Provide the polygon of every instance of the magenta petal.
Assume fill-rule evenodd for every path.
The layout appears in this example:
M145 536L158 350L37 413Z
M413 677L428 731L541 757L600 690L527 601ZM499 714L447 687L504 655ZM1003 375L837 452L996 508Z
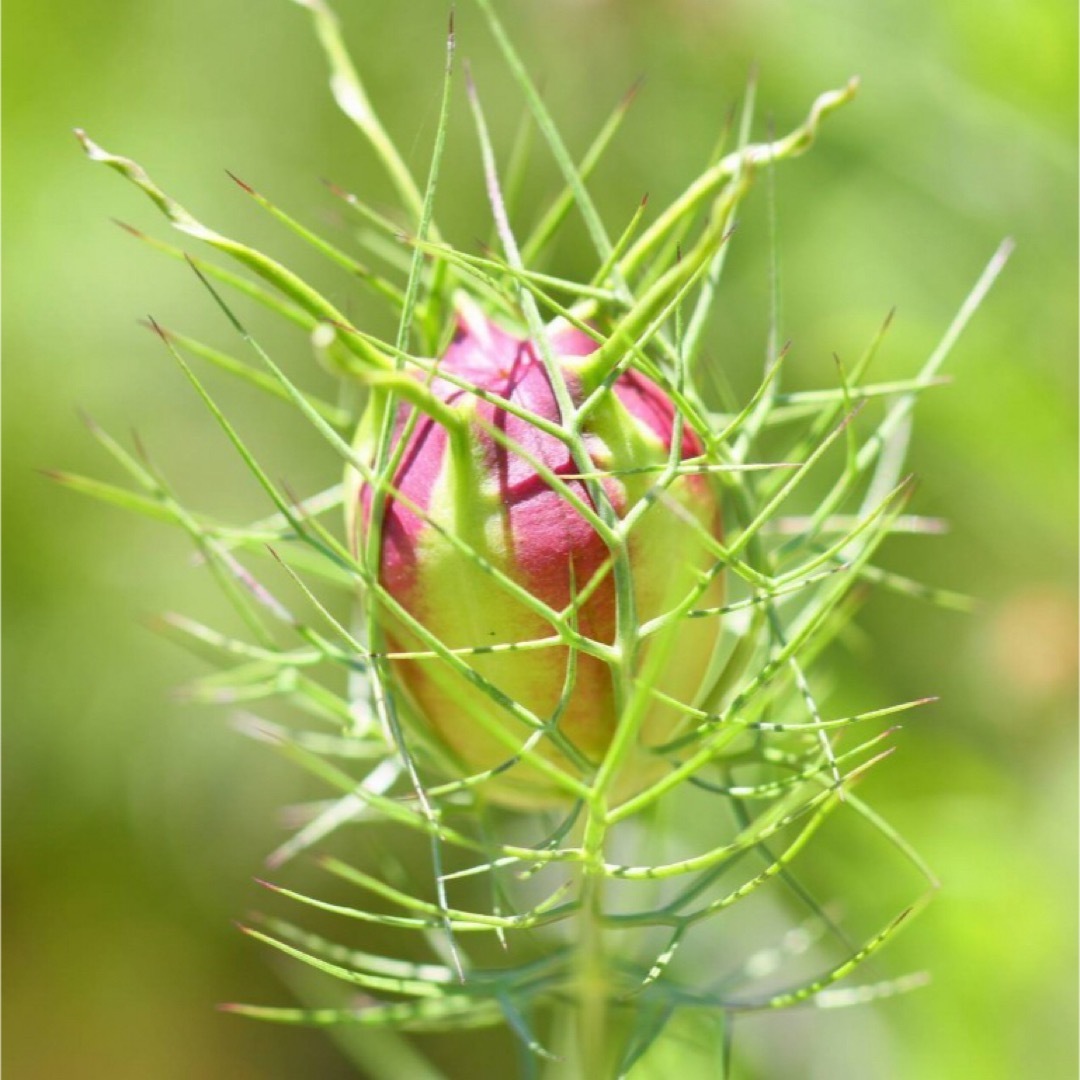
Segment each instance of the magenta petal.
M641 421L663 441L666 447L670 448L674 429L675 411L673 403L660 387L636 371L630 370L623 374L614 385L615 393L628 412ZM703 445L690 427L684 426L682 435L681 458L690 458L703 454Z
M440 361L439 371L486 392L484 399L438 374L430 383L432 393L459 412L469 428L465 444L451 441L442 425L422 414L415 419L385 504L380 572L382 584L409 614L449 648L465 649L551 637L552 625L446 537L455 535L490 565L554 611L566 610L576 591L589 590L574 616L578 632L601 644L616 642L616 601L609 548L582 512L545 478L560 475L581 506L596 510L587 482L570 478L582 470L612 471L601 483L614 511L621 518L648 490L652 480L638 466L660 467L670 455L676 411L664 389L636 371L625 371L590 415L581 436L592 460L578 463L563 440L499 405L499 398L551 424L562 425L558 399L537 346L487 319L472 305L460 313L457 332ZM467 665L537 717L550 717L558 704L560 733L591 761L600 761L618 722L612 670L598 656L577 653L572 693L559 706L572 654L559 644L539 651L465 653ZM493 769L512 758L529 733L469 680L437 660L395 660L391 669L418 716L470 772ZM677 515L657 503L629 538L630 566L639 618L646 619L669 609L675 589L712 566L714 557ZM674 663L657 683L664 692L690 704L709 666L719 620L691 620L679 630ZM487 785L490 798L515 806L540 806L559 801L559 789L532 764L524 760ZM574 359L595 352L596 342L576 328L554 329L549 342L572 402L579 406L585 395ZM666 492L709 531L719 529L719 508L707 478L695 476L678 479ZM646 744L666 739L686 715L663 705L649 710L641 729ZM417 636L392 621L385 628L392 651L428 649ZM534 751L563 770L574 768L552 739L544 737ZM627 778L629 791L656 774L658 759L644 752L637 780ZM698 457L704 450L694 431L683 428L681 457ZM397 440L414 410L404 403L397 417ZM370 516L371 492L360 490L361 524ZM717 578L702 603L719 604L723 587ZM486 725L475 721L478 709L489 719Z

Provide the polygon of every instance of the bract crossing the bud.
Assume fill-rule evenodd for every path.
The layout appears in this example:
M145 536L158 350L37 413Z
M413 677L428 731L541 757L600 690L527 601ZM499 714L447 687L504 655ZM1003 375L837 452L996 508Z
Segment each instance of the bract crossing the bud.
M460 313L458 328L428 389L463 420L464 438L452 438L441 421L420 413L406 435L412 405L399 408L395 439L407 439L382 510L379 580L395 601L468 667L458 670L444 658L394 659L390 666L400 702L459 777L499 769L480 789L492 801L524 808L565 802L566 794L528 755L538 755L571 776L584 779L603 758L624 710L616 668L631 662L635 676L646 668L651 648L663 653L632 753L615 786L614 796L631 794L668 767L649 748L670 739L688 721L665 697L693 705L708 672L719 632L719 618L681 619L635 648L632 661L610 660L551 640L557 633L539 605L564 613L577 633L604 646L616 645L618 612L611 548L585 514L606 498L616 526L648 495L651 499L621 542L629 568L637 624L664 614L682 600L704 572L714 579L694 606L717 606L723 590L714 558L693 519L715 536L720 528L719 502L705 474L680 475L661 492L655 487L660 468L669 461L677 427L673 403L658 385L632 369L619 376L588 413L581 430L593 489L567 441L536 423L563 426L557 396L537 345L512 333L470 308ZM596 388L586 357L597 347L587 334L565 327L549 333L550 350L575 408ZM381 603L377 614L390 652L431 652L430 645ZM360 548L372 512L372 490L352 478L352 541ZM697 435L684 426L679 457L693 459L704 452ZM373 454L371 433L360 429L360 452ZM541 603L514 593L493 569Z

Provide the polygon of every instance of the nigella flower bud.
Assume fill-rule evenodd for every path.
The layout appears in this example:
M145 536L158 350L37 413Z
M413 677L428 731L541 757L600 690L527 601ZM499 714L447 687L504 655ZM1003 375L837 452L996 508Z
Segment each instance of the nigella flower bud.
M398 412L396 440L407 439L382 511L380 581L397 603L485 682L435 657L391 660L392 681L400 702L461 777L498 769L482 786L485 797L507 805L532 808L566 800L557 783L518 751L523 746L579 779L601 762L621 718L620 659L611 660L560 644L526 645L555 635L551 622L491 572L493 568L556 613L565 611L577 634L606 646L617 645L617 595L611 548L579 507L597 510L594 494L609 502L617 525L650 491L654 496L624 540L638 625L672 609L706 573L714 578L695 606L718 605L722 587L711 552L692 518L714 536L720 529L719 501L706 474L680 475L660 493L654 491L659 470L669 461L676 426L674 404L657 384L632 369L622 374L587 414L581 437L604 494L591 489L568 443L520 414L562 425L557 396L536 344L500 327L471 306L460 309L457 331L428 389L461 420L465 439L453 438L437 416L420 413L406 437L407 404ZM683 619L635 649L634 680L644 671L652 647L664 650L632 752L613 793L628 795L662 773L666 765L650 748L671 738L688 720L670 699L692 706L707 676L719 633L718 618ZM589 335L567 327L549 332L550 347L574 406L590 393L587 358L597 347ZM432 652L415 631L376 600L388 650ZM350 502L354 545L361 548L372 505L372 490L354 477ZM693 459L704 452L698 437L684 426L679 456ZM551 729L540 735L505 703L514 702ZM360 449L371 454L371 435L361 428ZM462 381L487 393L482 398L462 385ZM544 474L567 478L555 485ZM518 407L512 413L494 398Z

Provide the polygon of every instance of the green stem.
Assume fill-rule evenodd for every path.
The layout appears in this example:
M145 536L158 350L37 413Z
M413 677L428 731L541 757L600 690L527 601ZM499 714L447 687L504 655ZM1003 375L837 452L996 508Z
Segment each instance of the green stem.
M591 811L586 821L583 845L586 857L581 866L580 900L581 904L580 942L578 952L578 1054L582 1078L606 1080L613 1075L610 1062L609 1005L608 1001L610 976L601 919L603 907L604 879L602 869L604 826Z

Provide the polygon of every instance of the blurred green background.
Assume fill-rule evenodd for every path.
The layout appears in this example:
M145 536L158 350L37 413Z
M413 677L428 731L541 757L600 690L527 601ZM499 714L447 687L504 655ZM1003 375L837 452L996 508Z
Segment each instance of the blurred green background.
M948 365L956 383L924 398L914 432L919 511L951 519L949 536L895 541L887 565L983 598L973 618L890 597L872 600L860 619L863 640L840 674L866 699L885 703L936 692L943 700L907 723L899 752L864 789L929 859L945 883L937 902L880 959L878 975L930 968L931 987L873 1008L759 1017L739 1027L743 1077L926 1080L1076 1076L1076 147L1076 9L1063 1L861 0L506 0L501 6L571 145L580 152L623 90L641 73L647 80L624 131L592 186L617 229L646 190L660 207L695 173L756 60L762 121L785 131L818 92L861 74L861 98L830 123L817 150L776 176L784 335L795 341L791 369L805 385L829 384L833 351L853 358L893 304L899 315L878 370L885 377L914 373L1003 235L1016 238L1016 255ZM69 130L80 125L108 148L133 156L196 213L308 270L354 318L379 318L348 281L329 275L252 206L223 173L228 167L304 220L334 232L343 224L319 177L330 177L378 204L391 196L378 167L333 105L305 13L285 0L8 0L4 7L4 786L4 1063L13 1078L332 1078L357 1074L325 1035L262 1026L214 1012L218 1000L290 1001L282 967L230 925L260 898L251 879L282 832L277 810L303 791L291 769L235 735L223 716L171 700L168 690L201 667L144 630L139 617L168 607L212 620L219 605L179 535L59 491L35 471L49 466L117 478L75 415L83 407L118 436L137 426L155 459L189 501L240 520L263 512L259 497L162 348L135 321L145 316L226 342L222 321L189 271L133 242L108 221L114 215L165 236L167 229L136 190L85 162ZM348 36L371 93L409 162L423 174L437 112L445 3L342 0ZM768 299L767 227L758 195L735 242L709 350L745 386L763 357ZM214 379L211 384L272 472L303 491L333 481L337 468L288 412ZM459 89L439 213L450 235L466 246L489 233L476 149ZM458 3L460 53L470 58L504 152L522 109L472 3ZM909 900L911 883L847 864L862 851L820 845L822 874L851 905ZM452 1077L507 1076L509 1040L472 1036L425 1044ZM304 342L260 323L263 339L306 372ZM589 268L576 225L559 254L563 269ZM529 178L529 191L550 191L556 171L544 160Z

